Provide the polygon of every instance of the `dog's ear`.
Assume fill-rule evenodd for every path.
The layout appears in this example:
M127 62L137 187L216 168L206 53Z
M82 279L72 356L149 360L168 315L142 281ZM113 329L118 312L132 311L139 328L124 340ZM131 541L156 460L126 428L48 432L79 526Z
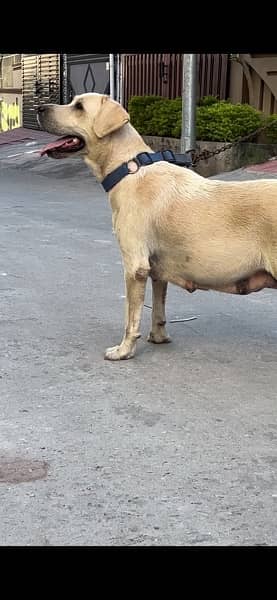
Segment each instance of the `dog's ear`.
M107 96L103 96L102 103L100 109L97 114L94 121L94 130L98 138L102 138L111 133L119 129L131 119L125 109L117 102L111 99Z

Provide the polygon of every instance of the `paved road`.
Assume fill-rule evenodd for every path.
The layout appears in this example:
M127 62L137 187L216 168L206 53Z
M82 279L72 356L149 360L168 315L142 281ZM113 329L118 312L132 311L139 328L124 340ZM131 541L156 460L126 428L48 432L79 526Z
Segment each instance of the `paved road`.
M7 158L32 147L17 143L16 148L2 147L0 154L0 289L1 299L0 384L1 388L0 447L0 545L273 545L277 543L276 509L277 505L277 418L276 389L277 313L275 292L269 290L243 298L200 292L190 295L170 286L167 309L168 320L197 316L195 321L168 324L174 343L164 346L152 346L145 341L150 325L150 311L145 307L138 353L133 361L111 363L103 360L103 349L120 341L123 324L124 289L120 256L111 228L111 213L103 190L79 161L48 161L33 154ZM226 177L248 177L247 173L241 172ZM151 304L149 287L145 304Z

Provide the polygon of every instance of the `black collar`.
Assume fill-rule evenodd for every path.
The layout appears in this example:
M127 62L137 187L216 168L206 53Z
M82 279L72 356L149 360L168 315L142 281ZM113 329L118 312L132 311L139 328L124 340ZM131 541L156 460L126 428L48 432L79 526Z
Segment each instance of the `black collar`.
M124 163L117 168L105 177L101 183L107 193L119 182L125 177L130 174L136 173L140 168L140 167L152 164L159 161L166 161L180 166L191 167L192 163L191 155L189 153L185 154L175 154L170 150L155 152L144 152L140 153L130 160ZM130 161L136 163L137 167L136 171L130 171L129 166Z

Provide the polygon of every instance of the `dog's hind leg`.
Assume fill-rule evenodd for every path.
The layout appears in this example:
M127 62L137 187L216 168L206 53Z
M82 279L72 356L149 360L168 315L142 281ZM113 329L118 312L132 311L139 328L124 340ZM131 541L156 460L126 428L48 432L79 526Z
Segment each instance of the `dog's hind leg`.
M156 344L163 343L167 343L171 341L170 337L167 334L165 328L166 321L165 310L165 305L167 289L167 283L160 280L156 280L152 279L152 328L150 333L148 337L148 341Z

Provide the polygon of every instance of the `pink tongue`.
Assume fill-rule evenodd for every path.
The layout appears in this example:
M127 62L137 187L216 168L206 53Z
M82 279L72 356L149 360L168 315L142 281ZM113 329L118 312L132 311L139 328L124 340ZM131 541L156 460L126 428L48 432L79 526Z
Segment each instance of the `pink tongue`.
M68 148L76 146L77 142L78 144L79 142L78 138L68 137L66 138L62 138L48 144L40 150L40 155L42 156L46 154L48 153L46 152L59 148L69 149Z

